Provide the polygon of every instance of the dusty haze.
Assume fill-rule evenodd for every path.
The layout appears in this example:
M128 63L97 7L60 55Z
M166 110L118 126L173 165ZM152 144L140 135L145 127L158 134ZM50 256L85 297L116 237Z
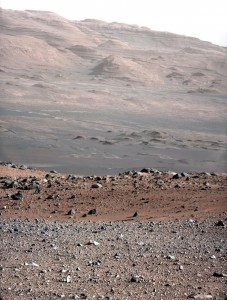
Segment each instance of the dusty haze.
M163 170L186 171L226 171L226 121L227 67L227 49L195 38L186 37L169 33L152 31L147 28L117 23L108 23L96 20L70 21L50 12L1 10L1 21L0 70L2 86L0 119L1 123L1 138L0 159L50 169L81 174L113 174L128 169L138 169L145 166L153 167Z

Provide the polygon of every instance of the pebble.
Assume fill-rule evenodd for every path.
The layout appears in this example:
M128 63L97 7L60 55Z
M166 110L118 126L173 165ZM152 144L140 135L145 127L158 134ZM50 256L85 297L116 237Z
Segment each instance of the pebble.
M94 207L94 209L91 209L89 212L88 210L88 215L93 215L97 213L97 211Z
M143 277L138 275L133 274L131 277L130 282L139 283L143 281Z
M16 194L12 194L11 197L13 200L22 200L23 198L23 193L20 191L19 190Z
M93 183L91 186L91 188L101 188L102 186L102 184L98 183Z
M31 266L38 267L39 265L37 263L33 262L31 263L25 263L25 266Z
M227 277L227 274L223 273L215 272L214 271L213 276L218 277Z
M196 299L213 299L212 295L198 294L197 295L193 295L189 296L189 298Z
M71 283L72 279L70 275L69 274L66 278L66 282L69 283Z
M76 210L73 208L69 210L68 215L75 215L76 214Z
M90 240L87 244L89 245L93 245L98 246L100 244L98 242L94 240Z
M225 223L221 220L219 220L214 224L217 226L225 227Z
M167 255L166 258L167 259L171 260L175 260L175 256L171 255Z

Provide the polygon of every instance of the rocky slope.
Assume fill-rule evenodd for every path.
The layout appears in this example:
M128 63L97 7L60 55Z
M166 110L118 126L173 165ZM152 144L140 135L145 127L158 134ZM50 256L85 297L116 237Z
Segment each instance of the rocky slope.
M2 160L41 166L50 165L61 171L72 172L76 167L81 174L107 174L109 169L114 174L126 168L140 168L147 165L179 171L183 169L201 171L225 171L226 157L225 118L227 83L227 49L197 39L164 32L158 32L142 27L116 23L108 23L96 20L70 21L50 12L1 10L1 28L0 63L2 88L1 97L1 143L0 156ZM168 139L147 139L146 131L166 132ZM139 134L140 138L130 138L133 132ZM119 139L123 134L131 139ZM83 139L73 139L78 136Z

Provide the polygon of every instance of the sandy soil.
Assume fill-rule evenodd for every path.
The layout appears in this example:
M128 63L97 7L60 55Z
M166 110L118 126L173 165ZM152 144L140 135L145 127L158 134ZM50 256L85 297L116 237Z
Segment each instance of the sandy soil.
M0 172L1 247L1 299L7 300L14 299L131 299L226 299L226 267L227 181L227 174L189 173L180 178L174 172L162 172L152 169L145 169L140 172L131 171L115 176L92 176L88 177L69 175L52 172L45 172L11 164L1 163ZM15 197L21 191L24 198L16 201Z

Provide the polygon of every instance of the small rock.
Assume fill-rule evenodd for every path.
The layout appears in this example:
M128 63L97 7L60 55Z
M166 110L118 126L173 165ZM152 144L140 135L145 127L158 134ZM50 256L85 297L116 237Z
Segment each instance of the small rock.
M144 173L150 173L151 169L149 168L144 168L139 172Z
M31 266L38 267L39 265L37 263L33 262L31 264L27 263L24 264L27 266Z
M22 200L23 198L23 193L20 191L19 191L15 194L11 195L11 198L14 200Z
M55 174L57 174L57 171L55 170L51 170L50 173Z
M44 269L39 272L41 273L47 273L47 271L48 270Z
M132 275L131 280L130 278L130 282L139 283L144 279L140 276L138 275Z
M160 186L164 185L164 181L160 179L158 179L156 183L156 184Z
M135 212L133 215L133 217L137 217L138 216L138 212Z
M175 256L171 255L167 255L166 258L167 259L171 260L175 260Z
M181 173L179 173L175 174L172 178L174 179L178 179L182 177Z
M182 172L181 175L183 177L188 177L189 176L186 172Z
M207 295L201 294L193 295L195 294L191 295L187 298L198 299L213 299L212 295Z
M92 188L101 188L102 186L102 184L98 183L93 183L91 187Z
M97 211L94 207L94 209L91 209L88 213L88 215L93 215L97 213Z
M225 223L221 220L219 220L214 224L217 226L225 227Z
M213 276L218 277L227 277L227 274L223 273L215 272L214 271Z
M90 240L88 243L88 245L93 245L98 246L100 244L98 242L94 240Z
M76 210L72 208L72 209L69 210L68 215L75 215L76 214Z

